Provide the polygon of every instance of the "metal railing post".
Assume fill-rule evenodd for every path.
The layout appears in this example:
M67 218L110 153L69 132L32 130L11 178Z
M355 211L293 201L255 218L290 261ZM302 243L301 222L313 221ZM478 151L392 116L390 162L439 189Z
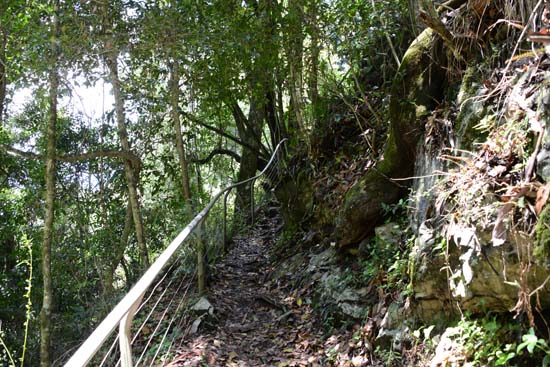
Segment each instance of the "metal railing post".
M251 224L255 223L254 222L254 186L255 180L252 180L251 183L250 193L251 197L251 205L250 203L251 211Z
M144 292L136 301L129 310L126 314L121 320L119 324L119 343L120 353L121 367L133 367L132 353L131 340L131 327L132 323L135 313L139 306L143 297Z
M223 234L222 251L224 252L226 251L227 239L227 202L228 196L231 191L232 190L228 190L225 194L224 199L223 219Z
M204 219L198 224L197 233L197 270L198 290L199 296L203 295L205 291L206 276L205 255L205 246L203 240L203 233Z

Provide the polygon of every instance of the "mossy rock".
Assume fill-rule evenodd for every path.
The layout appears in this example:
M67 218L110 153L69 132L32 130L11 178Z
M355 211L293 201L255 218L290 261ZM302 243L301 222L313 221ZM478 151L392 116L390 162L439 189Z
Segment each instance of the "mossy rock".
M488 105L480 98L475 98L482 96L486 91L485 87L481 84L482 77L477 64L467 68L464 74L457 98L457 102L459 106L459 112L454 123L454 127L457 136L460 141L457 142L463 150L470 150L474 149L475 145L481 141L485 141L487 133L475 128L483 121L490 121L496 119L495 115L489 114Z

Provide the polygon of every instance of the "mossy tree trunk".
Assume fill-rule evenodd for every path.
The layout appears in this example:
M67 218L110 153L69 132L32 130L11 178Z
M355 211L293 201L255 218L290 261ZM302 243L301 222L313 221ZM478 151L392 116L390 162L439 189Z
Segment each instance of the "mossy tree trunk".
M6 92L7 87L6 64L7 31L6 31L0 22L0 128L3 124L3 117L5 108Z
M58 111L57 110L57 98L59 86L58 63L59 56L58 43L59 28L58 7L58 0L53 3L53 15L51 29L51 37L50 49L51 55L51 68L49 72L49 106L48 119L46 133L46 156L45 179L46 184L45 207L42 248L43 301L40 316L40 363L41 367L49 367L51 364L51 357L50 353L51 343L51 324L53 300L53 292L51 268L52 258L51 260L53 236L54 216L56 168L56 143Z
M260 138L264 120L262 105L257 98L251 98L250 107L248 118L247 119L237 103L232 104L232 111L237 127L240 139L252 148L243 147L237 180L242 181L254 176L258 168L258 160L261 149L261 145ZM235 215L234 220L234 226L239 227L243 222L248 223L250 219L250 198L251 182L237 187Z
M389 205L395 203L407 193L410 180L400 180L413 174L419 140L424 130L424 116L428 114L442 98L443 87L445 82L445 72L442 64L444 59L438 51L440 47L432 30L428 28L419 35L407 50L393 83L389 109L390 125L389 137L384 153L384 158L361 179L346 195L343 207L338 216L336 224L340 245L344 246L359 242L373 231L374 227L383 221L383 204Z

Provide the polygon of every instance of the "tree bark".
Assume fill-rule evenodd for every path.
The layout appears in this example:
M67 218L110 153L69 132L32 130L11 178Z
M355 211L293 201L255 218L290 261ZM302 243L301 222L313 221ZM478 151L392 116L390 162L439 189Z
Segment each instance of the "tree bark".
M0 127L3 126L3 121L5 106L5 102L7 85L6 64L6 56L7 36L6 32L2 24L0 24Z
M149 259L145 239L145 233L143 224L137 187L136 173L130 162L125 159L124 166L125 175L128 187L129 198L132 208L132 212L138 246L140 253L140 261L143 269L149 267ZM107 53L107 63L109 68L111 81L113 86L113 92L115 100L116 118L119 138L121 142L122 150L130 154L131 149L128 138L125 121L124 102L121 91L120 81L118 75L118 67L117 60L118 52L112 50Z
M51 69L49 73L49 116L47 125L46 136L47 143L45 173L46 191L42 251L43 298L40 316L40 333L41 337L40 352L40 363L41 367L49 367L51 363L50 349L51 343L51 321L53 297L51 266L51 260L54 217L54 212L56 169L56 137L57 109L57 99L59 80L57 67L59 51L58 52L57 39L59 34L58 3L59 2L55 1L51 29L51 65Z
M108 259L108 263L105 267L102 274L103 296L106 301L110 299L114 291L113 283L114 279L114 274L118 266L122 261L131 231L133 218L131 205L130 201L128 201L126 210L124 226L121 235L120 241L113 255Z
M318 71L320 47L319 46L319 28L317 23L318 21L318 7L317 0L312 0L309 8L308 17L309 32L311 40L309 58L309 70L307 83L309 90L309 98L312 105L313 119L316 119L318 114L317 110L319 101L318 80Z
M122 94L121 85L118 73L118 51L115 47L113 37L108 35L105 40L105 60L109 70L109 75L111 80L115 102L115 111L118 133L121 144L122 150L127 153L131 153L131 147L128 138L125 119L124 100ZM138 191L137 189L138 175L130 161L125 161L124 164L125 177L127 182L129 198L132 208L132 212L140 256L140 263L142 270L150 266L148 252L145 240L145 234L141 212ZM108 3L104 3L104 17L108 20Z
M279 120L277 112L276 84L275 82L276 70L281 63L279 59L279 47L278 43L273 41L278 37L279 30L278 27L281 10L277 1L271 0L265 0L262 5L264 9L260 16L261 23L267 35L266 42L268 46L264 48L264 55L259 56L262 60L257 66L257 77L259 76L262 83L265 95L264 110L264 117L268 125L270 132L271 144L273 149L281 140L287 136L287 131L283 120Z
M411 177L413 173L419 139L424 131L425 115L435 107L443 94L442 90L446 81L445 70L446 59L442 55L440 44L436 42L433 30L427 27L409 47L403 58L398 72L393 81L389 108L390 130L384 153L384 158L368 171L346 194L345 200L337 216L335 233L341 246L359 243L362 239L371 234L375 227L384 219L383 206L395 203L408 192L408 186L411 180L402 180Z
M206 124L195 116L186 112L182 112L185 116L193 122L205 128L214 132L219 135L228 139L245 148L250 149L254 149L253 147L240 140L240 139L228 133L217 127ZM230 105L232 112L234 106ZM258 151L258 156L260 153ZM244 114L243 117L244 119Z
M180 97L179 82L180 78L179 71L179 65L176 59L172 62L169 62L170 68L170 95L171 115L175 134L176 146L179 161L181 185L184 200L186 205L190 207L192 198L190 188L190 184L188 163L185 146L182 133L179 110L179 95Z
M204 295L206 289L207 269L208 265L206 257L206 244L204 238L205 220L203 219L199 224L196 230L197 238L196 246L197 256L197 280L198 292L199 296ZM199 167L195 165L196 169L197 190L199 198L203 196L203 187L202 178Z
M239 106L235 103L232 107L233 114L238 130L240 139L254 148L252 149L242 148L241 159L238 175L238 181L242 181L254 176L257 170L258 164L258 152L260 151L259 142L256 136L261 130L264 120L261 108L261 104L257 98L251 98L249 115L247 120ZM237 227L244 223L249 223L251 218L250 215L250 197L251 183L237 186L236 205L234 219L234 223Z
M289 76L290 102L294 117L289 119L289 127L295 132L304 133L303 100L302 92L303 84L302 80L303 58L303 34L302 30L303 26L303 7L300 0L289 0L288 5L288 16L287 53L289 69Z
M235 152L229 149L220 148L216 148L211 151L208 155L208 156L202 159L195 159L191 160L191 162L199 164L205 164L209 162L213 159L214 156L219 155L226 155L234 159L237 163L241 163L241 157Z

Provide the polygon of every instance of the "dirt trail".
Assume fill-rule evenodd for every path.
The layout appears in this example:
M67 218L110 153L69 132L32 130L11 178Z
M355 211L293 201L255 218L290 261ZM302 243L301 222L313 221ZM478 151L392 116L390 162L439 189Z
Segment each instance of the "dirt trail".
M249 234L236 238L232 249L224 261L217 265L212 271L207 298L214 307L214 315L200 325L198 332L193 335L187 336L183 344L176 352L176 356L169 366L311 366L320 366L327 365L322 327L309 306L285 285L269 279L274 269L269 257L281 228L281 221L274 208L269 208Z

